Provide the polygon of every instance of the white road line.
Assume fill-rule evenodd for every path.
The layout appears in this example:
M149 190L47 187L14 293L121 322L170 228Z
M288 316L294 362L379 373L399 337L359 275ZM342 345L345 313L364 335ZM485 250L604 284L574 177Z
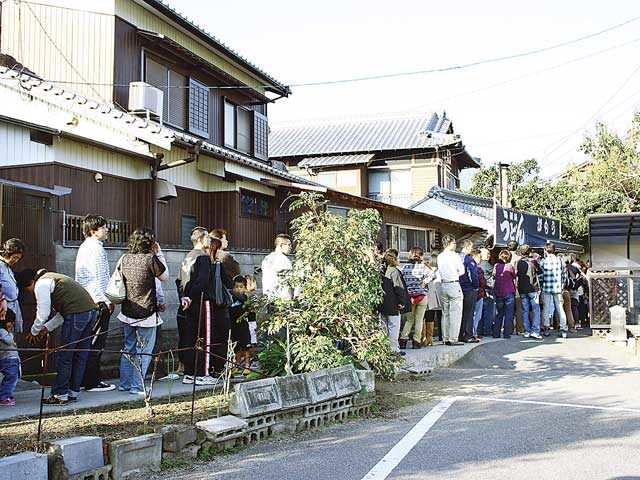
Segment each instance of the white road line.
M438 420L457 399L457 397L448 397L443 400L425 415L395 446L364 476L362 480L384 480L434 425Z
M512 399L497 398L491 397L469 396L460 396L456 398L460 400L466 399L486 401L535 405L559 407L565 407L581 409L627 412L640 414L640 409L636 409L621 407L609 407L589 405L580 404L560 403L555 402L535 401Z

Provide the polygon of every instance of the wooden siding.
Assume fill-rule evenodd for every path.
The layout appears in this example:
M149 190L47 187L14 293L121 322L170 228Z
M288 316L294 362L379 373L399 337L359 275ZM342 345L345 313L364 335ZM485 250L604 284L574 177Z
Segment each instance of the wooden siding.
M89 170L83 170L62 165L53 164L49 165L35 165L27 167L0 167L0 178L52 188L55 185L68 187L72 189L71 195L59 197L55 209L69 214L82 215L90 213L101 215L116 220L125 221L137 226L151 225L152 221L150 207L151 203L152 187L150 180L137 181L104 174L101 183L94 182L94 172ZM62 221L61 216L57 214L55 240L62 241Z
M114 83L113 94L114 102L122 108L128 111L129 91L129 83L133 81L142 81L141 62L141 42L136 28L116 16L115 21L115 50L113 76Z
M165 35L202 58L260 92L264 94L263 82L248 73L220 54L216 53L202 42L187 34L159 16L130 0L115 0L115 13L119 17L140 29L147 30Z
M412 182L412 186L411 197L412 203L416 202L424 198L428 193L431 187L438 185L438 167L434 163L433 165L421 166L415 166L411 168Z
M48 146L30 141L30 133L29 129L7 123L0 122L0 165L22 165L38 163L49 163L53 162L55 158L55 154L53 146Z
M51 0L41 0L37 2L3 2L1 38L2 52L13 56L26 66L39 75L50 80L73 82L73 84L61 85L88 97L102 99L108 103L112 100L113 67L114 57L114 28L113 1L85 0L82 4L82 9L70 8L56 4ZM100 85L82 85L86 82Z

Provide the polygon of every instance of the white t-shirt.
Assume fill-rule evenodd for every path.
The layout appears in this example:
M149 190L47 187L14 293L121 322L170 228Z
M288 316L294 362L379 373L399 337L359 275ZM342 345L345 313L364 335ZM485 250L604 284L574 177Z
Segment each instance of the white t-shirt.
M280 285L279 273L291 269L292 265L288 257L284 253L274 251L267 256L262 262L261 266L262 270L262 289L263 293L269 296L273 296L288 299L294 298L290 288Z

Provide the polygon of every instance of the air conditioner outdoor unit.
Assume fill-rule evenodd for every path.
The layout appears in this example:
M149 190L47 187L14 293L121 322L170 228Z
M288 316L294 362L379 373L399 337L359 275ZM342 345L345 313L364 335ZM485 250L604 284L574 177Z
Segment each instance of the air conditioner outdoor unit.
M162 120L163 112L163 91L145 82L131 82L129 85L129 99L128 108L131 113L140 114L145 114L148 116L155 116Z

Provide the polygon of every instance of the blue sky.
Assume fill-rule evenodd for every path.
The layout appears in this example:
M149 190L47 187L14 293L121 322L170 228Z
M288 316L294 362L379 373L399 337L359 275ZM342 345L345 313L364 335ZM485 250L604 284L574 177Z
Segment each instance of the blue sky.
M536 49L580 37L640 16L640 3L625 0L549 1L464 0L444 2L409 0L325 0L321 2L236 0L232 1L172 0L174 7L287 85L451 66ZM640 20L616 30L576 44L532 56L455 71L338 85L293 88L293 94L270 107L269 117L273 125L322 118L382 115L445 110L471 152L486 164L538 157L545 174L558 173L567 163L582 161L577 148L585 134L593 130L596 121L604 121L623 134L628 127L634 110L640 106Z

